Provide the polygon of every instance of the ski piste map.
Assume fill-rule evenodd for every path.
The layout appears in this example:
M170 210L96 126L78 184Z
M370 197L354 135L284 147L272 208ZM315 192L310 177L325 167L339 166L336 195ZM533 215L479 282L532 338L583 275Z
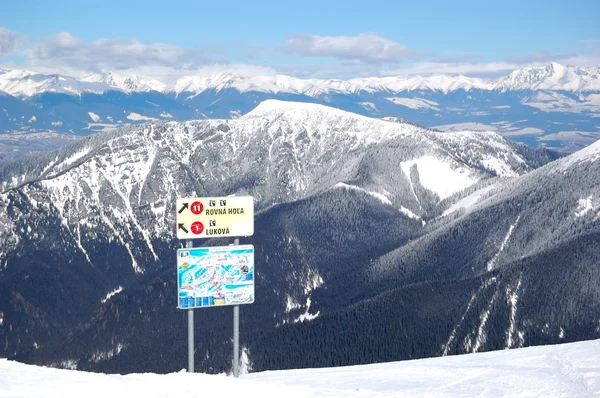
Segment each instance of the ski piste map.
M254 303L254 247L250 245L240 245L238 246L229 246L181 249L177 251L178 299L178 308L191 308L246 304Z

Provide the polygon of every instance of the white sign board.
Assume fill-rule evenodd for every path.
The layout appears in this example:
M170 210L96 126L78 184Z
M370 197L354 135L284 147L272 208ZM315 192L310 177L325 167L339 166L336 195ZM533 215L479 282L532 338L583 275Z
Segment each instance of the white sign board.
M176 209L177 239L191 239L221 237L228 237L251 236L254 232L254 202L252 196L233 196L227 197L183 198L177 200Z
M177 254L178 302L178 308L185 309L229 305L250 304L254 302L254 247L250 245L178 249Z

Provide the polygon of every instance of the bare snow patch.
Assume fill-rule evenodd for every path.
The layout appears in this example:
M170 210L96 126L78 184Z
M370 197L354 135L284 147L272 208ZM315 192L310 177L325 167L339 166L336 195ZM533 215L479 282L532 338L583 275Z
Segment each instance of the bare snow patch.
M79 160L89 153L90 152L90 148L84 148L84 149L66 158L61 162L61 166L68 166Z
M437 107L439 104L433 101L428 100L420 98L410 98L394 97L390 97L385 99L395 104L404 106L414 110L419 109L429 109L439 111L439 108Z
M124 347L125 346L121 343L117 343L114 347L109 349L105 351L98 351L93 354L91 358L91 361L96 362L96 363L101 361L110 359L117 355L121 352Z
M355 190L366 193L367 194L376 198L379 200L384 204L386 204L391 205L392 203L389 198L388 198L384 195L376 192L370 191L368 191L360 187L343 183L338 183L333 187L339 188L343 188L351 190Z
M442 216L446 216L458 210L463 208L467 210L479 203L484 196L494 188L497 186L494 184L476 191L454 203L452 206L443 212Z
M122 286L118 286L117 288L107 294L105 298L101 300L101 303L105 303L107 301L112 297L119 293L123 290L123 288Z
M482 162L483 166L490 170L493 170L498 176L505 177L515 177L519 175L512 169L512 167L502 160L498 158L490 156L491 155L486 155Z
M311 321L315 319L319 316L320 312L319 310L316 314L310 314L309 309L310 311L311 301L310 297L311 296L307 297L306 307L306 311L293 321L294 323Z
M458 123L445 125L440 125L431 128L438 130L446 132L472 131L497 131L498 129L497 127L476 122L466 122L462 123Z
M514 231L514 228L518 225L521 216L519 215L516 219L514 223L510 226L508 231L503 240L498 251L492 259L488 263L486 267L488 272L494 269L497 261L504 250L505 250L506 246L510 239Z
M131 112L126 118L133 121L154 121L159 120L153 117L146 116L133 112Z
M421 220L421 218L410 210L404 207L405 206L400 206L399 210L400 210L401 213L413 219Z
M375 104L371 102L360 102L359 104L366 110L370 111L374 111L378 112L378 109L377 109Z
M290 313L293 310L301 308L301 305L297 302L296 302L292 296L288 295L287 294L286 303L286 307L285 311L286 313Z
M101 120L100 116L92 112L88 112L89 117L95 122L99 122Z
M576 217L580 217L584 216L589 213L595 211L600 205L600 201L595 201L592 194L586 198L578 200L578 205L575 214Z
M470 186L477 182L476 178L472 177L470 172L467 168L461 167L456 167L433 156L426 156L409 161L401 162L400 165L408 180L412 182L410 171L412 167L416 165L420 182L422 186L438 195L441 200Z

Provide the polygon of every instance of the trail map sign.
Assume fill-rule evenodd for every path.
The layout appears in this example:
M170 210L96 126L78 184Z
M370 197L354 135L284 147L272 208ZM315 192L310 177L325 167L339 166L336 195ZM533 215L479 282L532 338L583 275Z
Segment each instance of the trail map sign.
M252 196L234 196L228 197L184 198L178 199L176 205L177 239L192 239L218 237L252 236L254 232L254 204Z
M254 247L250 245L231 246L179 249L177 253L178 303L178 308L185 309L228 305L249 304L254 303Z

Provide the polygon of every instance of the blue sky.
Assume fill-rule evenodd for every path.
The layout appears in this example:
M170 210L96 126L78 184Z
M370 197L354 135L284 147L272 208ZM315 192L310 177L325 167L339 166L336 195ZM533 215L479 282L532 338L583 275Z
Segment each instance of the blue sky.
M258 73L283 73L301 76L347 77L407 73L460 73L468 75L498 75L519 67L556 62L579 65L600 65L600 30L598 21L600 2L596 1L382 1L377 0L349 1L140 1L0 1L0 65L74 74L111 69L130 73L137 72L158 77L226 69Z

